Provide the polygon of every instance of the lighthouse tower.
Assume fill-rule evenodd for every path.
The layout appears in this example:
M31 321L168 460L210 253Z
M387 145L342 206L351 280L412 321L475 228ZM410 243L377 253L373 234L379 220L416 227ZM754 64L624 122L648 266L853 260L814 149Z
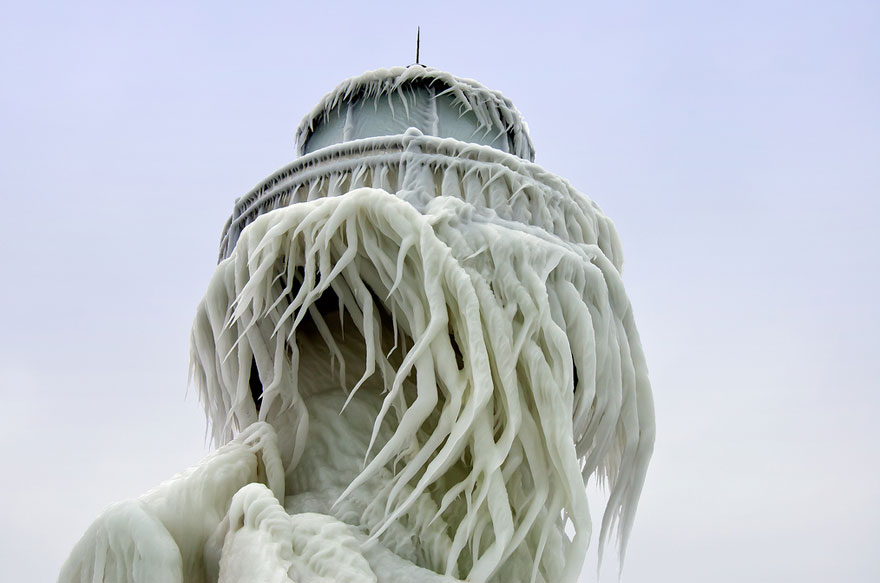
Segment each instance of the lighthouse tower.
M476 82L419 65L372 71L340 83L304 118L296 134L297 157L237 200L222 233L218 265L194 321L191 345L193 377L217 450L199 464L134 501L111 507L87 532L62 570L61 581L91 580L111 568L121 581L203 581L503 583L574 583L580 573L593 531L585 485L593 476L608 487L609 495L598 534L599 551L616 530L623 554L654 444L654 412L643 352L621 277L622 251L614 226L598 206L564 180L536 165L527 126L510 100Z

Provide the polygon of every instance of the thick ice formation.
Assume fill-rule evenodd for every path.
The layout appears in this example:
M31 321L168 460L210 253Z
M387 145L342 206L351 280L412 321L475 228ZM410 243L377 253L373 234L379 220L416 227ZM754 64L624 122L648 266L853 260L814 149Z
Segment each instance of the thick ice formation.
M610 492L600 531L600 549L615 526L625 547L654 440L653 407L642 351L620 275L622 256L614 226L596 206L561 179L531 163L531 142L518 114L507 100L477 85L428 69L415 67L370 73L339 86L303 121L298 138L305 154L238 201L221 243L221 260L196 317L191 338L194 379L219 449L200 465L140 499L108 510L75 548L60 578L65 581L101 581L101 573L120 573L113 581L369 581L574 582L581 568L592 531L584 484L592 475L607 481ZM401 134L357 137L351 130L376 99L408 99L408 121L449 93L479 122L499 127L509 150L448 137L427 135L416 126ZM335 116L348 121L325 132L326 145L309 153L316 128ZM366 131L395 126L377 104Z

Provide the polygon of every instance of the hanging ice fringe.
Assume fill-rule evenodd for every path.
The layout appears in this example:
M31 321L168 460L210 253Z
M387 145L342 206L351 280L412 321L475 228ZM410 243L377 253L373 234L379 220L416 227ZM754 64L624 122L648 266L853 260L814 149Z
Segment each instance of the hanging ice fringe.
M444 106L449 107L457 117L472 116L476 126L472 136L464 140L490 144L484 138L499 135L511 138L499 142L492 140L495 147L530 161L534 161L534 149L524 121L511 101L498 92L490 90L475 81L456 77L447 72L423 66L411 66L371 71L345 81L325 96L302 121L296 133L297 153L302 156L312 150L308 142L318 128L340 114L344 107L349 129L353 125L351 116L360 106L368 106L367 114L372 110L371 122L379 118L385 123L390 121L384 111L379 115L375 115L380 106L387 106L392 118L407 120L403 128L415 127L430 135L460 137L449 132L461 129L444 114ZM428 101L418 94L424 91L431 92ZM423 124L427 117L432 123ZM398 111L394 111L396 102Z
M343 83L304 120L297 137L301 156L241 198L224 230L218 266L196 315L192 333L192 374L218 450L195 467L137 500L110 508L82 538L62 571L61 581L237 581L481 583L575 583L592 533L585 483L594 476L610 492L599 531L599 554L616 531L622 560L654 441L654 414L644 357L621 279L622 254L614 226L598 207L563 180L532 163L534 152L524 123L510 101L476 83L417 66L373 72Z
M379 537L396 521L405 520L408 531L425 535L438 517L447 527L433 534L443 551L421 566L471 581L514 581L529 571L537 582L575 581L583 561L591 530L584 483L593 474L609 482L610 497L601 528L600 547L617 523L624 547L653 445L653 411L644 358L619 273L620 254L613 226L595 206L569 189L528 192L517 185L501 167L491 176L477 168L444 167L439 155L424 189L403 190L396 196L384 190L362 187L338 195L285 206L261 216L243 231L230 257L220 264L196 321L193 336L195 377L219 446L258 418L275 425L278 418L306 424L302 401L315 390L306 371L327 369L332 362L306 362L298 356L298 328L307 317L321 326L320 298L327 294L363 339L363 351L338 358L338 366L355 367L381 378L384 394L373 437L385 421L394 429L390 438L374 450L343 498L386 469L393 468L385 497L374 502L380 518L370 525ZM397 169L354 166L347 175L312 183L368 183ZM265 389L258 413L247 384L253 358ZM341 354L333 333L325 328L326 355ZM512 220L517 196L524 200L520 214L541 227ZM395 338L408 337L405 351L399 341L397 366L388 359ZM433 501L436 512L412 512L423 500ZM562 526L569 520L575 534L569 541ZM307 441L301 442L290 463L293 468ZM393 315L394 331L383 330Z

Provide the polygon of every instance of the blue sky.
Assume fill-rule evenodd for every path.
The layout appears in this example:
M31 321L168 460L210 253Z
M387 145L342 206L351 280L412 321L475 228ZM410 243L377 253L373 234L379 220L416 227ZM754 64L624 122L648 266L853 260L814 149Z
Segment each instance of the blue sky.
M627 258L624 276L645 346L657 405L658 440L624 570L625 582L873 582L880 579L880 424L878 233L880 173L880 4L869 2L770 2L488 3L259 3L5 3L0 28L0 193L7 218L0 233L0 299L7 308L0 331L0 452L5 468L0 486L0 569L5 580L51 580L76 540L107 503L137 496L205 455L204 419L193 394L186 395L187 340L192 317L214 267L221 228L236 197L293 157L293 134L300 117L341 80L373 68L411 63L416 25L422 25L422 62L478 81L511 97L530 125L539 164L565 177L600 204L619 226ZM581 580L596 579L589 564ZM601 580L615 581L613 565Z

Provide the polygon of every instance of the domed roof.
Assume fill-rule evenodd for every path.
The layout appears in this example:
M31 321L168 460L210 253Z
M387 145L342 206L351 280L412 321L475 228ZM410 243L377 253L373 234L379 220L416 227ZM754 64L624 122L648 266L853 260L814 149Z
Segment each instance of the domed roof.
M476 81L456 77L446 72L419 65L371 71L345 81L325 96L301 122L296 134L297 154L303 155L334 144L372 137L402 134L410 127L418 128L423 134L490 146L529 161L534 161L534 149L524 120L511 101L498 92L488 89Z

